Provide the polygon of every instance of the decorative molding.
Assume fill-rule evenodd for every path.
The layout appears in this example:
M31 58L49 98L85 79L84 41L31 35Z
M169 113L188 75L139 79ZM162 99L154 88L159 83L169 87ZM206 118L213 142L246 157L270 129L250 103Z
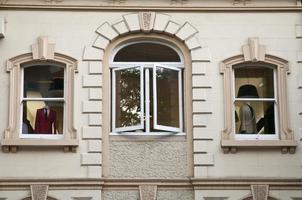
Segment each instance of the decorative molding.
M253 200L267 200L268 198L269 189L269 185L251 185L251 190L253 198Z
M287 85L288 61L278 57L266 54L267 55L263 55L263 47L259 47L257 40L253 40L255 39L249 41L250 45L245 45L245 50L246 56L242 55L239 55L226 59L220 63L220 71L224 78L224 94L225 98L224 105L225 109L224 113L225 123L225 127L222 132L221 141L221 146L225 154L226 153L231 152L236 153L238 147L248 147L257 148L261 147L268 148L277 148L275 147L281 148L281 153L294 153L297 143L294 139L294 135L292 131L289 127L288 112L288 105L286 95L280 95L287 93ZM280 113L282 113L281 118L279 124L279 140L236 140L234 127L232 126L233 122L233 105L232 101L234 94L231 84L233 79L233 66L239 64L245 63L247 60L252 61L256 61L263 60L265 63L274 65L276 68L277 76L276 85L279 96L278 97L278 108Z
M157 186L155 185L141 185L139 186L140 200L156 200L157 192Z
M149 32L153 29L155 17L155 12L141 12L140 11L139 16L140 27L143 32Z
M32 45L33 59L45 60L54 59L54 52L55 44L52 44L48 42L48 37L46 36L42 36L38 38L38 43Z
M16 152L19 146L58 147L63 147L64 151L68 151L75 152L75 148L77 147L79 142L77 138L76 130L74 126L74 77L77 70L77 60L69 56L59 53L54 53L54 44L49 44L47 36L37 38L39 43L32 45L32 53L27 53L19 55L9 59L7 62L7 70L10 74L10 89L9 117L8 115L9 124L4 132L4 136L0 142L2 147L3 152ZM64 77L69 84L65 87L67 98L65 103L66 107L66 123L64 132L64 136L61 140L45 139L26 140L19 137L19 130L18 126L21 124L19 114L21 111L20 102L17 102L20 98L22 87L20 80L22 69L22 64L29 62L33 62L35 65L39 63L45 63L45 60L51 60L51 62L61 63L61 64L65 69L66 77Z
M100 190L103 188L124 188L136 190L142 185L153 185L158 187L156 188L167 188L167 187L181 190L184 188L195 188L196 190L207 189L215 190L213 189L233 190L240 189L250 191L251 189L251 185L269 185L270 190L289 190L293 191L298 190L302 190L302 180L299 178L286 179L278 178L252 178L248 177L232 178L205 178L193 178L171 179L167 178L159 179L143 179L103 178L77 178L63 179L59 178L47 179L30 179L22 178L0 179L0 189L8 189L28 190L31 185L48 185L52 190L61 189L70 189L71 187L75 189L84 189L88 187L92 189Z
M43 9L58 10L89 10L94 11L98 10L123 11L133 12L134 11L138 12L143 11L192 11L232 11L236 12L247 11L289 11L294 12L301 11L302 9L300 0L292 1L272 1L238 0L220 0L214 1L178 0L156 1L144 1L130 0L81 0L70 0L66 1L60 0L33 0L29 1L19 0L10 1L6 0L0 0L0 7L7 9L26 9L33 10L31 9L39 10Z
M265 46L259 44L259 39L256 37L252 38L249 38L248 41L248 45L246 45L242 46L242 49L245 61L253 61L251 62L264 61L265 59Z
M48 185L32 185L30 186L31 190L31 194L32 200L46 200L47 198L48 189Z

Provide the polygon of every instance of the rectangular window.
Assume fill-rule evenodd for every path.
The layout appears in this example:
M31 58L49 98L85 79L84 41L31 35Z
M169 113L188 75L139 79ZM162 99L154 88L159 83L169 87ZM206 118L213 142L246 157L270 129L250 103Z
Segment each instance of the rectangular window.
M267 67L260 67L251 65L251 66L238 67L234 66L235 88L234 106L235 108L235 122L236 138L241 139L277 139L276 131L277 132L276 122L277 120L275 112L277 101L275 97L275 88L274 84L275 80L275 73L273 68Z
M59 138L63 135L64 125L64 109L65 105L64 92L64 67L53 65L47 65L39 66L33 65L35 66L29 66L23 67L23 94L21 100L22 108L22 124L20 133L21 138Z

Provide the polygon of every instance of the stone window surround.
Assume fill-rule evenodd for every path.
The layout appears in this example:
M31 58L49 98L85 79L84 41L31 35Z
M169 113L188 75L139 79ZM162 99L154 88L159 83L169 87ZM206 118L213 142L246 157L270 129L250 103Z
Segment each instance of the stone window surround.
M243 54L231 57L225 60L220 63L220 71L224 78L224 94L225 98L224 105L225 109L224 113L225 123L225 127L222 132L221 141L221 146L225 154L231 151L231 152L236 154L237 148L244 147L253 147L258 149L260 147L266 148L271 147L280 147L283 154L284 153L294 153L297 145L292 131L289 127L288 114L287 99L286 95L281 95L287 93L286 78L288 71L288 62L281 58L271 55L265 53L265 47L258 44L258 38L250 38L248 45L243 46ZM278 105L277 105L279 116L279 140L235 140L235 131L232 125L233 121L232 116L233 109L232 100L234 93L232 85L233 79L233 66L236 65L247 62L257 62L259 61L276 66L276 71L277 75L276 81Z
M188 143L190 147L187 148L192 149L191 141L192 133L192 115L191 117L192 109L192 104L190 99L192 99L192 81L191 74L192 74L190 53L185 45L176 39L163 34L152 33L148 34L141 33L131 34L127 36L121 37L111 42L106 49L104 54L103 67L103 84L102 88L103 98L103 111L102 116L103 124L102 128L103 138L103 151L109 147L109 140L115 139L130 140L134 139L139 141L144 140L152 141L153 140L163 140L162 136L151 136L143 135L142 137L136 136L129 136L109 135L111 126L110 121L111 114L110 103L110 66L112 55L117 47L127 43L130 43L136 41L155 41L163 43L174 46L182 52L184 60L183 83L183 94L184 100L183 102L184 108L183 112L184 116L184 131L187 135L174 136L172 135L168 137L173 140L178 139L174 137L184 137ZM106 157L107 153L103 153L103 171L106 171ZM188 152L192 152L189 149Z
M22 54L12 58L7 61L7 70L10 74L10 86L9 90L10 94L9 99L9 126L4 132L4 136L1 142L3 152L17 152L18 147L25 146L63 147L64 151L70 151L75 152L78 145L78 142L76 134L76 130L74 127L74 109L74 75L77 70L77 60L71 57L60 53L54 52L54 44L49 44L47 37L40 37L38 40L38 44L34 44L32 47L33 52ZM65 102L66 110L66 119L64 123L66 127L64 134L64 139L21 139L19 136L19 129L20 119L19 115L21 108L19 102L21 91L23 86L21 84L22 64L27 63L39 64L39 62L46 62L44 61L50 62L61 63L65 68L65 75L67 86L65 86L66 91L66 98Z

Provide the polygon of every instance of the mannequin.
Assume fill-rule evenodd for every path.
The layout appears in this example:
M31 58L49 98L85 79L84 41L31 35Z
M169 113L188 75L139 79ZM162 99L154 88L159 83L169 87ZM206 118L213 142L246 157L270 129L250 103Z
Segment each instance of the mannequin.
M56 112L51 109L50 109L48 105L47 105L42 108L38 109L37 108L36 114L35 129L35 133L38 134L55 134L56 130Z
M239 114L239 118L241 122L239 130L239 133L244 134L255 134L257 133L257 129L255 113L253 108L250 104L250 102L246 102L240 107ZM253 85L248 85L250 84L246 85L242 85L239 89L237 97L240 98L257 98L259 97L258 94L256 87Z

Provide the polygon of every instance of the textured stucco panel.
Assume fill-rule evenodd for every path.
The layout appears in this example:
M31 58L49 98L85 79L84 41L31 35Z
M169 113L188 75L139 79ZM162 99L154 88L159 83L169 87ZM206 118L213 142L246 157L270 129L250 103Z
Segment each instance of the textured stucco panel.
M109 150L109 173L111 177L128 178L182 178L186 177L186 142L157 142L159 141L151 142L122 142L114 141L116 142L111 142Z
M194 198L194 192L190 190L168 190L162 191L164 190L159 190L157 194L157 200L193 200ZM137 189L137 191L133 190L122 190L124 191L118 190L103 190L102 199L105 200L139 200L139 194Z
M159 189L157 196L157 200L193 200L194 198L194 196L193 191L188 190L180 191L182 190L165 191L160 191Z
M129 191L112 190L111 190L104 190L102 196L102 200L126 200L124 199L131 200L139 200L139 198L138 189L136 192L135 190Z

